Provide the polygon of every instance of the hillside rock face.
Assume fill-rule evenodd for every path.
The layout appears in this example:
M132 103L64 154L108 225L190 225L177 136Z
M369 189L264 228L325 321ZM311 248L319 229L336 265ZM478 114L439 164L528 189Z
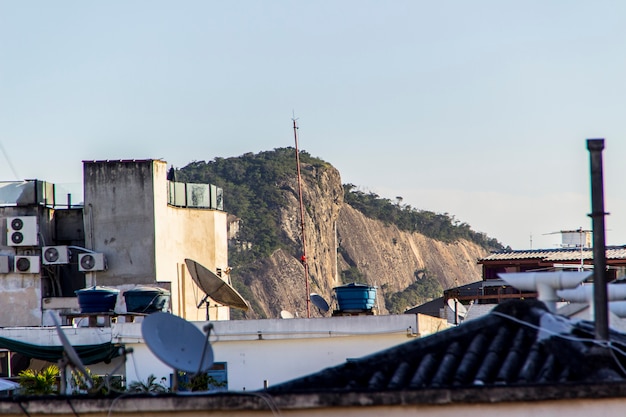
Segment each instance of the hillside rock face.
M444 289L481 280L481 269L477 264L477 259L487 255L488 251L475 243L463 240L453 243L445 243L428 238L420 234L401 231L394 225L386 225L381 221L370 219L343 201L343 189L339 172L330 165L319 167L303 165L303 191L306 256L309 269L309 293L314 292L319 294L332 304L333 288L342 284L340 277L341 271L356 268L364 275L363 283L378 286L378 307L380 314L387 314L384 304L384 291L400 292L424 274L438 278ZM247 316L254 318L261 316L277 318L284 309L295 316L307 317L306 297L307 293L304 268L301 260L302 250L278 249L270 258L255 266L254 275L243 277L262 311ZM300 212L297 178L278 185L284 192L288 205L279 213L282 232L295 248L302 248ZM320 317L319 311L311 304L311 317Z

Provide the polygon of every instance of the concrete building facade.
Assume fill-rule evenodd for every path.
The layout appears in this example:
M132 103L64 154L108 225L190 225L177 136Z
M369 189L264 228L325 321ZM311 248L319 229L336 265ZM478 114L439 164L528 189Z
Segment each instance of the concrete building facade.
M214 271L223 271L225 280L228 269L227 238L227 214L216 201L212 209L210 191L218 189L207 184L189 184L177 183L167 180L167 163L159 160L134 160L130 161L84 161L86 248L105 254L108 263L106 271L96 272L87 277L87 285L102 285L126 288L130 285L158 285L170 290L172 295L171 304L173 313L189 320L220 320L229 318L229 308L213 305L208 308L202 302L204 295L189 275L184 262L184 258L191 258Z
M0 292L4 306L0 311L0 327L21 326L38 326L51 324L47 311L54 311L57 316L79 312L75 290L96 285L115 287L123 291L141 285L160 286L171 292L170 307L173 313L189 320L221 320L229 318L229 308L203 302L205 295L189 275L184 262L185 258L193 259L228 280L227 229L227 215L223 208L222 190L210 184L188 184L168 181L166 161L150 160L84 161L84 204L72 205L70 196L60 198L54 184L36 180L0 182ZM84 271L79 264L82 255L92 253L97 260L94 268ZM57 248L58 259L52 262L43 255L50 246ZM122 295L115 312L125 312Z

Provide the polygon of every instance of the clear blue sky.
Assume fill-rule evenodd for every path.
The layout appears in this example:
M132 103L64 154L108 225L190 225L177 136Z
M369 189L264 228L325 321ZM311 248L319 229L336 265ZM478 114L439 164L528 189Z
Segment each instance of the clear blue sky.
M626 244L626 195L623 183L626 167L626 1L295 1L157 1L153 0L65 1L0 1L0 180L36 178L70 186L82 182L82 159L162 158L179 168L191 162L292 146L291 111L299 118L301 148L335 165L344 181L392 200L402 195L404 205L449 214L517 249L534 248L557 247L560 237L544 233L590 226L590 189L587 138L605 137L604 165L608 244Z

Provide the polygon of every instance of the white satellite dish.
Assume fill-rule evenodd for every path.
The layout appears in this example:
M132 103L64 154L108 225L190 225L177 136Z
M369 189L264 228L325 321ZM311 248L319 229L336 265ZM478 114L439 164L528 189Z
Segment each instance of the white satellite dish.
M67 365L79 371L82 375L81 377L88 390L94 387L93 381L76 351L69 341L56 316L50 310L49 314L53 321L57 331L58 336L64 349L64 358L62 359L59 367L63 373L61 380L61 389L60 391L65 393L67 388Z
M467 313L467 308L461 303L456 299L448 299L447 304L450 309L452 312L456 312L459 316L464 317Z
M321 311L325 313L329 311L329 305L323 297L316 293L311 293L310 295L310 299L313 304Z
M156 312L145 317L142 323L142 336L149 348L155 356L175 370L174 375L178 370L196 374L208 371L212 367L214 360L213 352L208 340L211 326L207 326L207 336L205 337L201 331L191 323L173 314L162 312Z
M293 319L294 317L292 313L286 310L282 310L280 313L280 317L283 319Z

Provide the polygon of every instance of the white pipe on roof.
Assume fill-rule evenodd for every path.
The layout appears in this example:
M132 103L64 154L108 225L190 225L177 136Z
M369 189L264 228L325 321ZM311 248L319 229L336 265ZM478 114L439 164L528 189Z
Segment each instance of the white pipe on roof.
M536 291L538 294L538 299L546 304L550 312L556 312L556 303L560 298L557 294L557 290L569 289L574 288L588 278L592 276L593 272L585 271L550 271L548 272L532 272L510 273L499 273L498 276L512 286L523 291Z
M566 289L557 291L558 296L570 302L592 302L594 295L594 284L585 285L572 289ZM626 300L626 285L622 284L607 284L607 293L608 301L622 301Z

